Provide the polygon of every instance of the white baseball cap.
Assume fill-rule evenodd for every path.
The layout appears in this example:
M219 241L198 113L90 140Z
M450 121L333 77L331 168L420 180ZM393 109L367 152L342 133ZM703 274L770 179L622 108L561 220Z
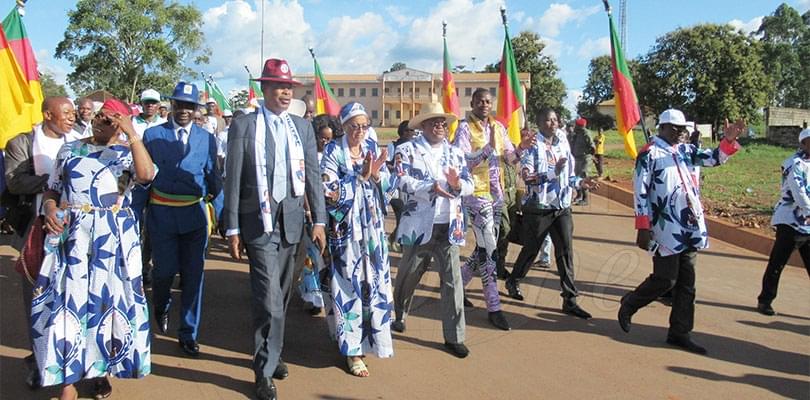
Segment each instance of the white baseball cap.
M799 134L799 143L801 144L806 138L810 137L810 128L805 128L807 129L803 129Z
M695 131L695 123L692 121L687 121L686 123L686 127L687 131L690 135Z
M160 102L161 98L160 93L153 89L146 89L141 93L140 100L142 102L148 100L150 100Z
M684 115L680 110L674 109L668 109L660 114L658 124L660 125L665 124L669 124L679 126L687 126L687 122Z
M226 117L232 117L233 115L232 111L228 109L227 109L223 111L223 116Z
M206 104L215 103L216 105L217 101L212 97L209 97L209 98L206 102Z

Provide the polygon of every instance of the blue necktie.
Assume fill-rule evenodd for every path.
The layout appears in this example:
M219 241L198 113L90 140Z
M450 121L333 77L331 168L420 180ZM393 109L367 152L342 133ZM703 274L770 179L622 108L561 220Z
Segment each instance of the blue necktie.
M181 155L185 153L185 145L184 140L187 134L187 132L184 128L180 128L178 131L178 143L177 145Z
M287 148L287 136L280 118L272 118L273 128L273 134L275 145L275 151L273 175L273 184L272 195L274 200L278 203L282 201L287 196L287 162L286 158Z

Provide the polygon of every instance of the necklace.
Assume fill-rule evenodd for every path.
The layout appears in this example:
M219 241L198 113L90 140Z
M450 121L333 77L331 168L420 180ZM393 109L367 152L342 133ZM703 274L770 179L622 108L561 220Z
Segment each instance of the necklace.
M359 149L355 152L351 147L349 150L351 158L354 159L359 159L363 157L362 154L362 149L358 148Z

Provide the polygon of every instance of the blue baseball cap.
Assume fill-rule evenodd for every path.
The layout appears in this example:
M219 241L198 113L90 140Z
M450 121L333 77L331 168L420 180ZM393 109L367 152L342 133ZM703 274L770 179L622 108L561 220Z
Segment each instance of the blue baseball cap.
M196 85L192 83L187 83L182 81L178 83L169 99L176 101L186 102L198 105L204 105L199 102L199 94Z

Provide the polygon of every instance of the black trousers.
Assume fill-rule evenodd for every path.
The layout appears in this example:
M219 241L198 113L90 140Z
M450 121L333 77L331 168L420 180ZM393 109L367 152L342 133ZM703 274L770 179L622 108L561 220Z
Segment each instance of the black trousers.
M800 233L788 225L782 224L777 225L776 237L762 281L762 290L758 297L758 302L770 305L777 295L778 285L781 274L791 255L794 249L798 248L801 257L809 276L810 274L810 235L805 235Z
M506 276L508 273L505 268L506 261L505 261L508 250L509 241L508 236L512 228L511 223L516 219L516 215L519 209L519 205L516 202L510 205L504 204L501 214L500 227L498 231L497 246L496 272L498 276Z
M395 240L398 229L400 222L404 209L404 201L398 198L393 198L395 199L391 199L389 203L393 210L395 215L396 225L394 229L389 236L389 241L392 242Z
M523 227L527 230L527 237L535 240L528 240L521 250L509 279L516 281L523 279L527 274L531 265L539 252L546 235L550 235L554 248L556 263L561 285L561 295L566 305L575 305L578 294L574 281L572 238L573 238L573 221L570 207L559 210L524 210L523 219Z
M639 309L649 304L668 291L672 290L672 304L669 321L670 323L669 336L678 337L686 337L693 329L694 321L695 285L695 268L697 253L696 249L692 248L680 253L668 256L661 256L657 254L653 257L653 273L633 291L623 297L622 304L633 314Z

